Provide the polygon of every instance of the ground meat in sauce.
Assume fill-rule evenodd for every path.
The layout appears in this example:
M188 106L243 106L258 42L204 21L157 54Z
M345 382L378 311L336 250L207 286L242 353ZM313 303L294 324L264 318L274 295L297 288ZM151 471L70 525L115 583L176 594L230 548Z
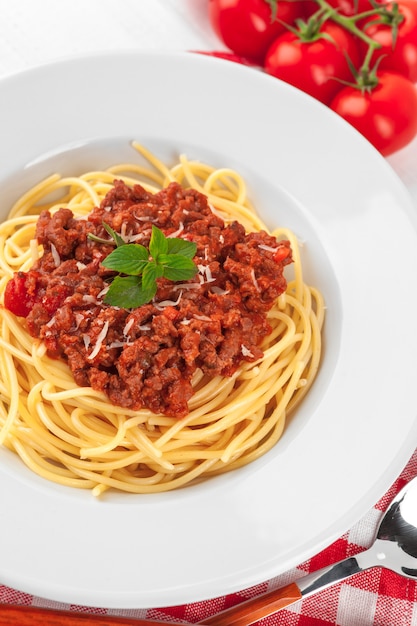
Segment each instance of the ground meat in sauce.
M210 209L206 197L195 190L186 190L176 183L153 195L139 185L130 188L117 179L112 189L86 219L75 218L70 210L62 208L52 216L45 210L38 219L36 235L45 252L25 277L25 287L31 297L31 310L26 319L29 332L44 341L51 356L66 359L77 384L103 391L114 404L136 410L145 407L156 413L179 417L188 414L188 402L192 395L191 377L198 367L208 376L231 376L242 361L253 361L261 357L260 342L271 330L265 315L275 300L287 287L282 268L292 260L288 242L278 242L264 231L247 234L237 221L227 225ZM195 278L184 283L176 283L158 278L158 291L153 302L134 310L117 308L103 303L106 286L115 273L100 265L114 247L88 239L89 232L109 240L102 222L107 223L128 242L136 242L148 246L153 223L167 235L185 238L196 243L197 253L194 259L199 271Z

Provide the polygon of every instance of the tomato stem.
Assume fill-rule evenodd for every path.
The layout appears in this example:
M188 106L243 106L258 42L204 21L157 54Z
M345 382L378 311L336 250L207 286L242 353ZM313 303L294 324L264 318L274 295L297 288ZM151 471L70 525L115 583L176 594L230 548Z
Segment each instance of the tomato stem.
M373 88L377 83L376 72L372 70L371 65L374 52L382 45L367 35L362 29L358 27L357 22L371 16L375 16L385 21L392 20L394 27L398 18L398 5L395 1L391 10L383 5L367 11L351 16L346 16L340 13L325 0L315 0L323 15L327 15L330 19L364 42L368 47L364 60L358 71L354 73L357 84L360 89Z
M278 7L278 0L265 0L265 2L269 5L271 12L271 23L275 21L277 17Z
M325 0L315 0L322 10L328 12L330 18L335 22L340 25L348 31L359 38L367 44L375 48L380 46L380 44L376 42L368 36L357 26L356 22L360 19L379 13L379 9L369 11L349 17L341 14Z

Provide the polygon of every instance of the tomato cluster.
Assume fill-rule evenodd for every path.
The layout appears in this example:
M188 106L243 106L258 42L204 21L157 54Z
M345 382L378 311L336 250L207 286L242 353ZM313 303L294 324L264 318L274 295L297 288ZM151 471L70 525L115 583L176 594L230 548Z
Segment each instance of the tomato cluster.
M262 67L265 72L297 87L330 107L362 133L385 157L408 144L417 133L417 0L208 0L210 22L214 30L231 52L234 59Z

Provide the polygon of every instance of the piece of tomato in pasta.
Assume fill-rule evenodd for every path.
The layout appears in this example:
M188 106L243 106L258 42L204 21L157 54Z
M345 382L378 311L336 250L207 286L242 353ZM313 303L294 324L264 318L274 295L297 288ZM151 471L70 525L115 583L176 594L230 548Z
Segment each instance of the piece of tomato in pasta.
M31 281L28 274L21 272L16 272L8 282L5 289L4 296L4 304L6 308L14 314L20 317L27 317L32 309L36 298L36 292L33 288L33 281Z

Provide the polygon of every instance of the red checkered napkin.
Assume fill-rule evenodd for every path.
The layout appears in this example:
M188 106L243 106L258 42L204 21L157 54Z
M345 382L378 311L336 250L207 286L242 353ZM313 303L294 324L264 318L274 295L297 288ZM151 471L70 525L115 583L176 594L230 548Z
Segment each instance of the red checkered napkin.
M417 583L387 570L376 568L357 575L346 581L296 603L274 615L258 622L258 626L417 626ZM49 601L0 585L0 603L31 605L103 615L110 614L136 618L151 618L163 621L197 623L206 617L274 587L281 587L310 572L356 554L369 546L372 542L376 528L383 512L395 494L409 481L417 475L417 449L406 467L385 496L348 532L319 554L290 571L271 580L241 592L207 601L173 607L156 609L120 610L85 607Z

